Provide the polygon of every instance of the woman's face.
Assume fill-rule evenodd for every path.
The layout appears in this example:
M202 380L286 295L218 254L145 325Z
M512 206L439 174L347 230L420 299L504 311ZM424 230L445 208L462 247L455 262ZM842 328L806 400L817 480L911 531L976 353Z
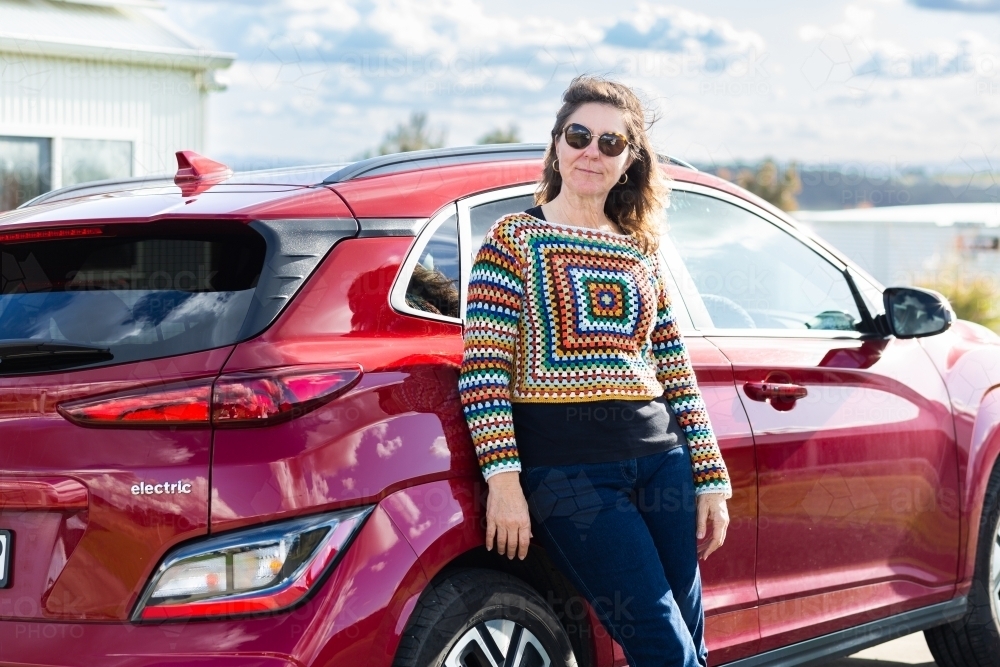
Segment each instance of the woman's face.
M612 106L599 103L585 103L569 116L565 124L578 123L588 128L594 137L586 148L576 149L566 144L563 133L558 136L555 145L559 171L564 187L574 194L582 196L606 196L632 162L628 148L616 157L607 156L598 149L597 137L606 132L616 132L629 137L622 111Z

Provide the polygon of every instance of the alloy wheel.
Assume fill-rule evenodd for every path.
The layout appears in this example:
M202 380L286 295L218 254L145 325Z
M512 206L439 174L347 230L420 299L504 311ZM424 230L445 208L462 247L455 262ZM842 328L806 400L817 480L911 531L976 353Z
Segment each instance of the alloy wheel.
M444 661L444 667L551 667L551 661L541 642L525 627L511 620L497 619L479 622L460 637Z

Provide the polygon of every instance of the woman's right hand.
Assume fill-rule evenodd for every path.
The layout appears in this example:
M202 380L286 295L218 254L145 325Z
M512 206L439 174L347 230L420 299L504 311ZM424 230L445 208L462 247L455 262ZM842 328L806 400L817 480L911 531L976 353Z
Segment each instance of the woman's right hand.
M507 555L510 560L516 555L522 560L526 557L531 533L530 519L527 502L520 484L518 471L509 471L492 475L487 481L489 488L486 513L486 549L491 550L496 537L497 551L500 555Z

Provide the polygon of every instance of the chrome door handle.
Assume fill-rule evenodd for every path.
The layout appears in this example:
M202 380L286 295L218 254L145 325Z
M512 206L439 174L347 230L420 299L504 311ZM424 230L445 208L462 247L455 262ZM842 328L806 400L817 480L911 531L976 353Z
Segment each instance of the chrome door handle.
M751 399L757 401L765 401L768 399L782 399L788 401L793 401L805 397L808 393L806 387L800 385L788 383L760 382L746 382L743 386L745 394Z

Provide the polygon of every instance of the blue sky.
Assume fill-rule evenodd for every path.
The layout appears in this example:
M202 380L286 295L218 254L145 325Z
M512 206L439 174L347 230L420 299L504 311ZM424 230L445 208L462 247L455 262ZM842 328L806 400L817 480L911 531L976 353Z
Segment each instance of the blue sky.
M525 141L545 141L563 88L576 73L608 74L638 88L658 117L652 132L658 150L701 163L753 160L766 156L815 164L876 163L891 171L915 165L1000 165L1000 0L825 0L821 2L705 0L667 3L644 0L576 0L572 3L519 0L486 3L475 0L167 0L169 18L207 47L238 53L238 60L227 73L229 89L210 98L209 153L258 163L344 160L378 144L384 132L416 110L427 112L434 128L445 132L447 145L469 144L492 128L516 122Z

